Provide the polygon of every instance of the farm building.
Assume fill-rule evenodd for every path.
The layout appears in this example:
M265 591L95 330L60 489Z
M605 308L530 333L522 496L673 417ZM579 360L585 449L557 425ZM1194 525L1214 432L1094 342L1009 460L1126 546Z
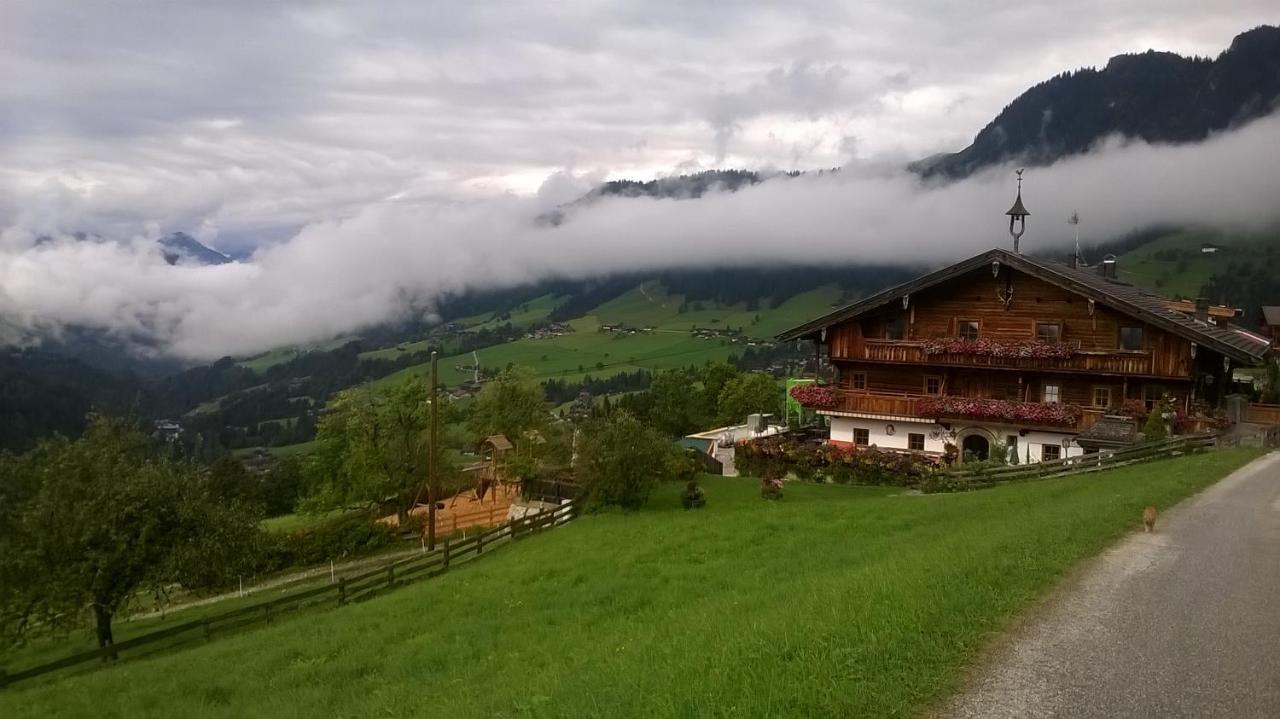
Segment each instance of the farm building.
M806 405L830 419L830 442L929 453L954 453L986 459L994 447L1012 448L1022 461L1052 460L1084 453L1078 439L1107 415L1148 411L1164 397L1173 408L1190 416L1203 407L1219 407L1230 388L1233 367L1262 365L1271 351L1267 338L1230 324L1225 316L1211 317L1207 302L1197 302L1189 313L1158 296L1118 280L1113 257L1096 268L1079 268L996 248L928 274L801 325L779 336L784 341L811 339L835 371L835 386L805 391ZM1011 213L1024 212L1020 198Z

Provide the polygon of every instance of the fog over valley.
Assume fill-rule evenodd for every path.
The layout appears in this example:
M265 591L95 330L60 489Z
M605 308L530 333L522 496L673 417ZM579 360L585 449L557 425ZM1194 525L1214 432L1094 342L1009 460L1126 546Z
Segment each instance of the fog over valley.
M321 340L408 317L431 317L441 295L562 278L684 267L850 264L937 264L1009 242L1005 220L1020 159L1010 157L959 180L924 179L907 164L940 151L955 151L1024 89L1065 69L1104 65L1113 53L1155 48L1213 57L1238 33L1267 18L1268 4L1242 2L1187 30L1194 3L1169 3L1157 23L1140 11L1097 4L1112 23L1105 32L1053 23L1053 3L1029 3L1022 17L998 14L920 20L921 13L843 11L817 3L786 19L754 5L720 25L708 24L693 9L660 6L646 22L622 7L599 11L592 38L525 13L470 10L448 19L408 7L400 25L337 5L284 6L247 25L240 5L204 9L200 21L159 9L143 28L92 6L40 14L11 7L0 53L6 111L0 124L0 342L27 346L76 326L103 331L152 351L198 361ZM1257 230L1280 222L1279 120L1264 106L1199 143L1153 144L1112 134L1081 153L1027 171L1023 197L1032 214L1023 247L1030 252L1066 248L1072 231L1065 218L1079 211L1082 236L1091 244L1157 225ZM712 168L759 170L765 182L691 199L585 196L605 180L676 176ZM156 240L179 230L239 260L211 266L167 256ZM209 62L223 42L244 31L244 53L222 64ZM928 38L967 30L972 37L931 50ZM55 53L43 42L57 27L69 36ZM164 32L192 26L181 42ZM272 31L288 35L290 43L267 42Z

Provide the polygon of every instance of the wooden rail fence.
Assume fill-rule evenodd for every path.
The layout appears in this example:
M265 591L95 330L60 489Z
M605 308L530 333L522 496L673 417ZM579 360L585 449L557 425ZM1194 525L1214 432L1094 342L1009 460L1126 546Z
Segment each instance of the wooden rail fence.
M1067 476L1117 467L1190 452L1199 451L1217 446L1218 439L1216 435L1207 433L1176 437L1117 450L1108 450L1043 462L973 470L960 469L947 473L946 478L959 490L982 488L1006 482Z
M577 511L577 501L570 500L551 510L541 511L509 521L485 531L457 541L447 540L438 549L411 557L389 562L382 566L351 576L344 576L329 584L297 591L278 598L172 626L102 648L77 653L58 660L11 673L0 670L0 687L60 670L127 653L177 637L184 638L178 644L211 640L216 632L224 632L258 622L268 623L285 612L324 602L334 602L338 607L367 598L378 592L404 584L440 575L468 555L477 557L493 549L501 540L514 541L570 521Z

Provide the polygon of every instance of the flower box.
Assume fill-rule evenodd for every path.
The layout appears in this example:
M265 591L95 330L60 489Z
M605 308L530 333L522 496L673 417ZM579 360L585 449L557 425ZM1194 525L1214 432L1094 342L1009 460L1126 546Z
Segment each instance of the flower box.
M929 355L969 355L1014 358L1053 359L1064 359L1072 357L1076 350L1070 345L1037 341L1002 341L984 338L973 340L954 338L927 339L922 343L924 354Z
M1080 420L1081 410L1076 405L1054 404L956 397L930 397L917 400L916 411L920 416L932 418L955 417L1046 425L1074 425Z
M791 396L804 407L819 409L827 409L834 408L837 404L837 397L835 391L829 387L815 384L795 385L790 391Z

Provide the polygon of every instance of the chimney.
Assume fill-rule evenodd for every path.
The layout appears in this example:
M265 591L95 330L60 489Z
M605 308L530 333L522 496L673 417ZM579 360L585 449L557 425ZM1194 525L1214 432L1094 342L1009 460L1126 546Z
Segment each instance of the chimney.
M1195 300L1195 313L1194 315L1196 319L1207 323L1209 320L1209 302L1207 298L1201 297L1197 297Z
M1102 261L1098 267L1098 271L1101 276L1111 279L1117 278L1117 260L1115 256L1108 254Z

